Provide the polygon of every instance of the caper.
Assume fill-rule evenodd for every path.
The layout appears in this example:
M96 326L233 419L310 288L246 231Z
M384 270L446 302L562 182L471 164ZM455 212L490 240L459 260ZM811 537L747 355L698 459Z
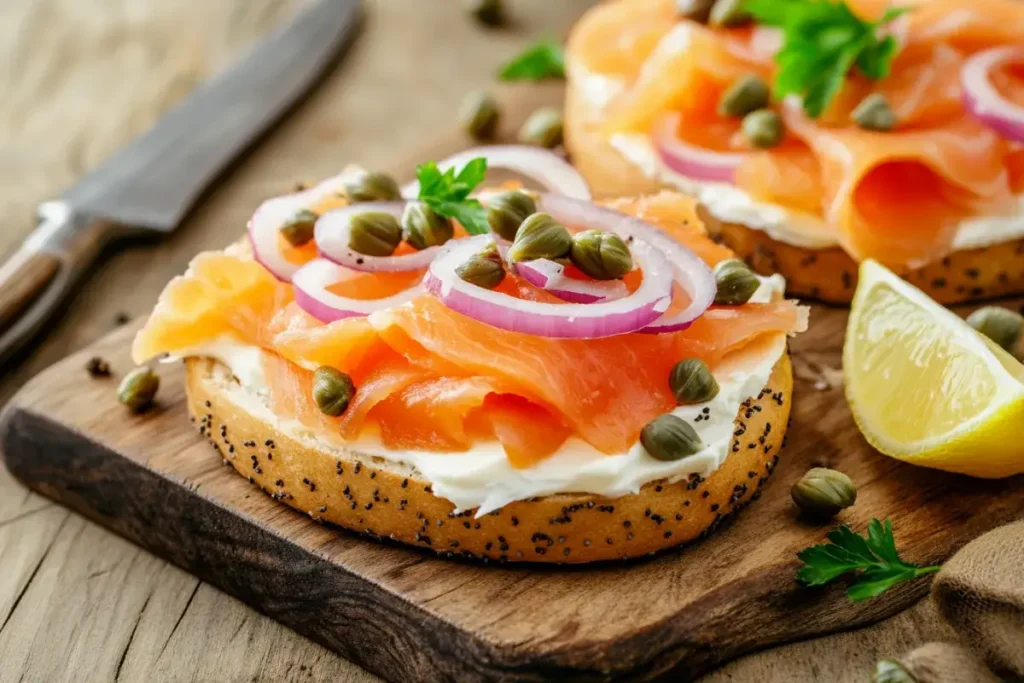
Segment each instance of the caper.
M784 134L783 122L778 113L769 109L759 109L747 114L743 119L741 125L742 132L747 141L753 146L761 149L774 147L782 141Z
M506 274L504 265L496 246L492 243L488 248L472 256L462 264L456 268L456 273L462 280L487 289L492 289L502 282Z
M518 138L521 143L539 146L550 149L556 147L562 143L563 137L563 115L559 109L548 107L537 110L530 115L519 131Z
M466 96L459 109L459 121L462 128L475 139L484 140L492 138L496 130L500 115L497 103L489 93L481 91L476 91Z
M467 10L475 19L484 24L490 26L499 26L504 23L504 9L502 0L465 0L465 5Z
M966 320L969 325L1008 352L1013 353L1020 339L1024 321L1024 317L1014 311L997 306L985 306L971 313Z
M419 250L442 245L452 238L454 234L454 228L451 220L441 215L425 204L420 202L410 202L406 207L402 216L402 236L410 245Z
M718 263L714 269L717 289L714 303L721 305L741 305L747 302L760 286L760 281L744 262L737 259L728 259Z
M159 376L146 366L142 366L134 369L123 378L118 388L118 400L133 412L138 413L143 412L151 406L160 384Z
M573 246L573 239L567 229L552 218L548 213L534 213L522 222L513 243L508 252L508 259L513 262L540 259L558 259L568 256Z
M917 678L910 673L899 661L893 660L882 660L877 663L872 680L873 683L918 683Z
M381 211L365 211L353 215L350 220L349 247L359 253L371 256L390 256L396 249L402 238L402 229L398 221L392 214Z
M896 116L890 107L885 97L880 93L873 93L864 98L854 109L851 114L852 119L861 129L876 131L888 131L893 129L898 123Z
M615 233L598 230L586 230L573 235L572 246L569 257L574 266L590 277L600 280L609 280L621 278L633 269L632 256L626 243Z
M513 190L497 194L488 199L485 203L487 210L488 222L492 231L507 240L511 241L515 240L519 227L525 219L536 212L536 203L530 195L521 191Z
M389 175L378 172L361 171L343 184L348 199L352 202L375 201L395 201L401 199L400 189L396 181Z
M679 18L686 19L703 24L707 23L713 6L715 4L714 0L676 0L676 7Z
M711 10L708 21L709 25L717 27L737 27L748 23L752 20L752 16L743 7L743 0L717 0Z
M677 401L681 405L701 403L709 401L716 397L719 392L719 385L705 362L700 359L685 359L676 363L670 373L669 380L670 387Z
M640 436L640 441L644 448L653 458L663 461L674 461L700 452L704 446L699 436L691 425L683 419L675 415L669 413L660 416L646 425L642 430Z
M280 229L281 234L292 246L299 247L309 242L314 236L314 226L319 216L313 211L307 209L303 209L297 212L282 225Z
M748 74L734 82L724 93L718 103L718 115L740 118L756 110L766 107L769 103L769 88L766 82L755 74Z
M815 519L827 519L855 503L857 496L856 486L848 476L836 470L825 468L813 468L791 487L791 495L793 500L803 513Z
M347 374L329 366L321 366L313 373L312 396L318 408L323 414L333 417L338 417L346 411L350 402L355 395L356 389L351 379Z

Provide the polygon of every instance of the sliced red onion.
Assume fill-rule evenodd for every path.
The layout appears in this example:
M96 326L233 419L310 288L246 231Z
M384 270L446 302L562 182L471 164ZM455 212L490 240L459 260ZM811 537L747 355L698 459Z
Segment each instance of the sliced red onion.
M575 279L565 275L565 266L546 258L514 264L516 272L533 285L549 292L558 298L575 303L590 303L621 298L628 295L628 290L622 280L610 280L604 281Z
M540 208L561 223L614 232L628 242L634 251L639 243L650 245L666 257L673 270L675 282L686 292L691 301L685 309L670 315L663 316L640 331L652 333L674 332L685 329L711 305L716 293L716 283L712 271L699 257L662 230L640 219L597 205L547 193L541 197ZM644 268L644 282L649 275Z
M1024 108L1006 98L998 91L990 80L989 75L994 68L1009 62L1024 61L1024 48L1017 46L1006 46L989 49L976 54L967 59L961 69L961 83L965 108L982 123L1009 140L1024 141Z
M671 113L663 116L656 122L652 131L652 138L656 149L663 163L677 173L696 180L729 183L733 183L736 169L744 158L744 154L739 152L721 152L693 146L680 139L677 134L680 118L680 113Z
M404 255L383 257L366 255L349 248L351 218L357 214L368 211L389 213L400 221L407 202L398 202L363 202L327 212L317 220L314 232L316 242L323 257L340 265L356 270L367 272L403 272L414 270L425 269L437 254L440 247L432 247Z
M304 191L269 199L263 202L252 216L247 227L254 258L278 279L287 282L301 265L289 262L281 251L280 228L299 211L310 208L329 197L344 192L344 184L354 172L347 170L340 174L325 180L315 186Z
M306 312L325 323L350 317L365 316L376 311L393 307L408 302L425 291L420 283L389 297L378 299L354 299L337 295L329 291L328 287L345 279L347 272L345 268L323 258L317 258L304 265L295 272L292 278L296 303Z
M575 168L553 152L542 148L522 145L498 145L473 148L454 155L438 163L439 169L443 172L451 168L459 169L475 158L482 157L486 159L488 169L503 169L515 172L541 185L550 192L555 192L579 199L588 200L592 197L587 183ZM402 187L402 195L408 199L415 199L419 193L419 183L414 181Z
M632 246L634 259L643 270L644 278L640 287L630 295L617 300L586 304L567 303L561 304L528 301L473 285L461 279L456 272L457 267L493 242L488 234L448 242L430 266L424 281L425 287L451 309L477 320L504 330L553 338L599 338L634 332L657 320L670 305L672 297L672 267L658 249L637 239Z

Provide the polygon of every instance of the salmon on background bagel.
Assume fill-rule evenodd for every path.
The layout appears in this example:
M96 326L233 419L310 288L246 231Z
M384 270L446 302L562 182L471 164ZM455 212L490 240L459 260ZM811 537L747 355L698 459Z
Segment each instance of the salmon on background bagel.
M777 462L787 427L793 383L786 338L807 328L807 310L784 298L781 277L758 278L701 229L692 199L672 191L600 204L589 202L589 190L574 170L548 151L484 148L420 169L419 182L394 199L394 181L353 168L302 192L265 201L250 221L248 242L195 257L186 273L170 282L132 348L136 362L167 355L185 359L189 410L195 424L233 468L276 500L318 520L437 552L504 561L577 563L643 555L696 539L755 497ZM432 197L482 181L482 161L518 171L554 191L531 194L484 191L485 223L470 209L454 224L431 208ZM366 205L351 198L369 194L376 200Z
M896 4L877 0L844 0L857 18L853 28L875 36L833 95L824 99L795 83L792 41L800 38L799 8L823 3L751 1L752 19L728 14L725 0L717 5L669 0L615 0L593 7L575 26L567 46L566 145L575 164L598 196L647 193L668 186L698 198L707 229L760 272L784 275L790 295L848 304L856 287L857 264L866 257L881 261L943 304L1024 293L1024 47L1024 4L1011 0L910 0ZM908 9L902 15L884 14L894 4Z

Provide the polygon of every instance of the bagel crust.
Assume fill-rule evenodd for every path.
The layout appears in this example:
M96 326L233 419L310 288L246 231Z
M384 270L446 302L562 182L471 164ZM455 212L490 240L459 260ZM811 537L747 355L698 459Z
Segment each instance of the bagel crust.
M781 356L761 394L744 402L737 416L731 452L721 466L704 480L695 475L686 481L647 483L638 493L614 498L588 494L560 494L514 502L476 519L473 510L457 512L451 502L432 493L432 487L415 471L399 463L343 449L320 447L315 441L282 431L258 416L236 398L241 389L223 366L208 358L186 358L188 408L193 421L229 465L270 496L321 522L327 522L378 538L386 538L443 554L512 562L580 563L640 556L685 543L709 534L723 519L759 496L759 488L775 470L789 419L793 374L788 353Z
M850 303L857 284L858 264L842 248L810 249L776 240L763 231L741 224L721 221L702 210L701 216L710 232L762 275L781 274L787 281L787 295L845 305ZM998 297L1024 294L1024 238L989 246L953 252L944 258L916 269L892 269L938 302L948 305ZM565 144L573 162L598 197L631 196L653 193L665 188L679 189L647 176L641 169L622 156L599 130L603 114L588 102L577 81L587 76L570 67L566 101Z

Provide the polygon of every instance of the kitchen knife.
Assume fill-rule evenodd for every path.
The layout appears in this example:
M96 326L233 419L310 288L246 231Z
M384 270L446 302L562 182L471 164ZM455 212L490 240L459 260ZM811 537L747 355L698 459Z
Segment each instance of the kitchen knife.
M38 211L38 226L0 269L0 367L37 333L109 242L124 237L167 234L176 228L206 187L312 86L353 34L359 19L359 0L316 0L301 10L292 22L267 38L238 62L187 97L142 136L126 146L59 198L42 204Z

